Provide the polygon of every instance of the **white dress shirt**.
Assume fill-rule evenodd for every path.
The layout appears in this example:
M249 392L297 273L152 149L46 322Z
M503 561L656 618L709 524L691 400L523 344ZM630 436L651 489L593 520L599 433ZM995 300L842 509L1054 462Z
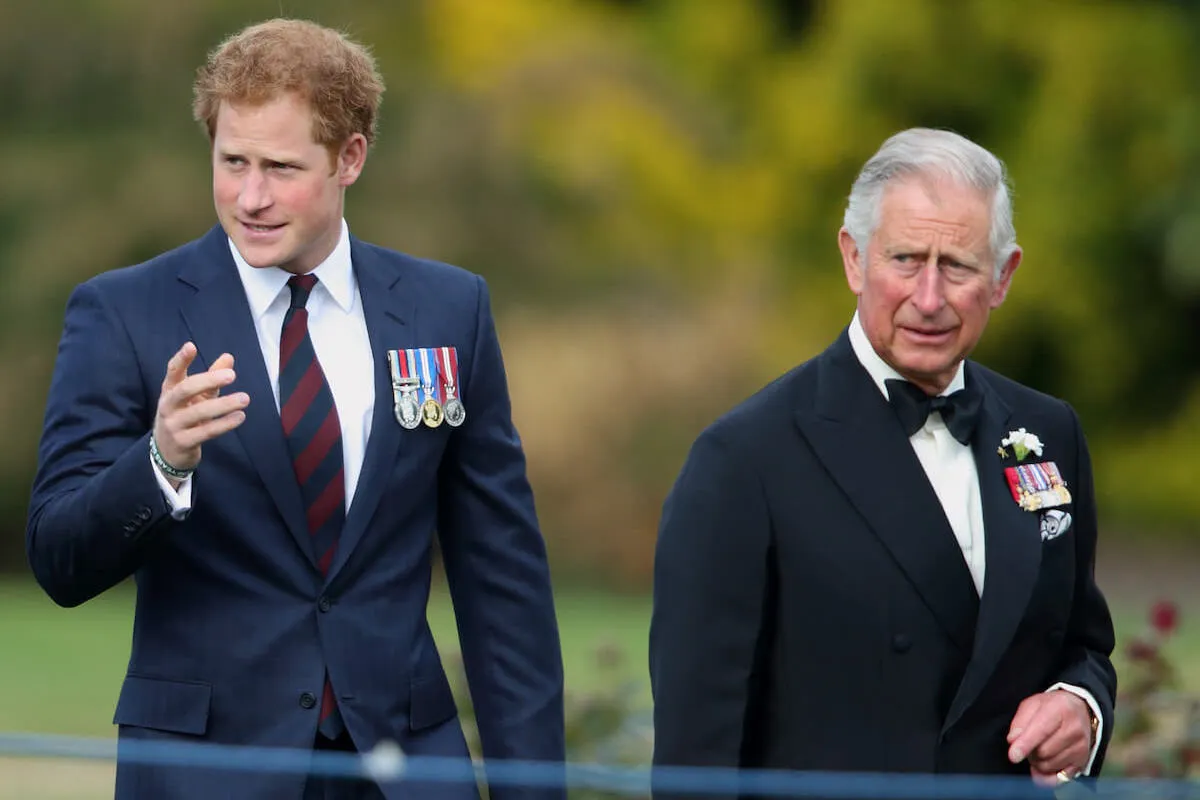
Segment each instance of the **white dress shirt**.
M978 592L982 596L985 572L985 533L977 468L971 448L957 441L949 432L939 412L930 413L925 425L910 437L911 444L939 500L959 545ZM890 379L907 380L880 357L868 339L856 310L849 326L848 335L854 353L886 399L889 395L885 381ZM1089 774L1098 751L1103 731L1103 720L1098 703L1090 692L1080 687L1059 683L1046 690L1063 689L1085 700L1100 723L1084 774ZM951 382L941 394L946 395L965 387L961 362Z
M982 595L985 572L984 524L977 469L971 448L957 441L950 433L939 412L931 412L924 426L910 437L910 441L940 502L961 549L978 593ZM907 380L877 354L867 337L856 312L850 326L849 337L855 354L885 397L889 397L885 380ZM951 382L941 394L946 395L965 387L961 363Z
M352 268L348 227L343 219L339 241L328 258L312 271L319 280L307 301L308 327L314 349L331 389L341 428L345 483L346 509L350 506L358 480L370 431L375 398L373 357L357 282ZM279 346L283 321L290 304L290 291L286 284L292 274L276 267L255 268L248 265L231 240L229 246L248 300L261 352L271 384L275 406L279 410ZM192 507L192 482L190 476L175 491L156 468L155 474L175 517L182 518ZM251 397L250 404L265 402L267 398Z

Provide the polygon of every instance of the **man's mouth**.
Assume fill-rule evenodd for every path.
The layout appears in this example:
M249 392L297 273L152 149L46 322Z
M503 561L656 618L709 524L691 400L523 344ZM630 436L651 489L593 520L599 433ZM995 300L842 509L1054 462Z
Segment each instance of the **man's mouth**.
M264 224L251 223L243 221L241 224L250 231L258 233L267 233L282 228L283 224L268 225Z

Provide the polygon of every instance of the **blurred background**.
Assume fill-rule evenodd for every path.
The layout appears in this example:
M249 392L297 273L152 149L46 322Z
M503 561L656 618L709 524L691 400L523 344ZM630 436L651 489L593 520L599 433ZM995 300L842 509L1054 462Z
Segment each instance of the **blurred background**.
M833 341L854 312L835 244L845 198L857 170L889 134L912 125L953 128L996 152L1010 167L1023 265L975 356L993 368L1072 403L1083 419L1093 453L1102 524L1099 572L1127 650L1156 600L1179 609L1154 686L1200 689L1200 635L1193 633L1200 509L1200 4L1183 0L826 0L271 0L7 0L0 10L0 408L0 729L112 735L111 713L128 653L130 592L120 588L78 610L57 610L30 581L24 558L24 521L44 403L67 295L79 281L194 239L214 224L206 138L190 117L191 79L210 47L245 24L283 14L339 27L373 48L386 82L379 141L348 201L348 224L361 239L479 271L491 284L514 405L554 569L580 755L610 754L615 731L643 758L648 694L645 655L654 542L660 506L696 434L724 410ZM448 653L456 649L449 605L440 593L432 610ZM30 779L18 761L0 761L0 791Z

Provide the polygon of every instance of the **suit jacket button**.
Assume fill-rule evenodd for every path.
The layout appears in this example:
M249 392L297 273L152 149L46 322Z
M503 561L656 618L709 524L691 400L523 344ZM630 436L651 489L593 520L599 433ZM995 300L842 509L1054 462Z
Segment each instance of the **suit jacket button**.
M318 608L320 612L324 613L329 611L332 607L332 603L328 597L322 595L318 602Z
M892 637L891 645L893 650L897 653L903 654L911 649L912 643L910 637L904 634L897 634Z
M302 708L307 709L311 709L315 707L316 703L316 698L311 692L303 692L299 698L299 703Z
M148 521L152 516L152 512L150 508L146 506L141 506L138 510L136 515L138 519L144 521Z

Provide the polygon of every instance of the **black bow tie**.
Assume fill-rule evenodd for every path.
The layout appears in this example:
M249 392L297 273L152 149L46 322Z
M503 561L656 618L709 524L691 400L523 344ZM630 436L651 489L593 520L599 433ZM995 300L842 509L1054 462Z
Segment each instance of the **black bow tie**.
M890 379L885 381L891 404L905 429L906 435L911 436L923 426L931 411L939 411L950 433L963 445L969 444L977 424L982 405L982 394L966 387L947 396L931 396L909 381Z

